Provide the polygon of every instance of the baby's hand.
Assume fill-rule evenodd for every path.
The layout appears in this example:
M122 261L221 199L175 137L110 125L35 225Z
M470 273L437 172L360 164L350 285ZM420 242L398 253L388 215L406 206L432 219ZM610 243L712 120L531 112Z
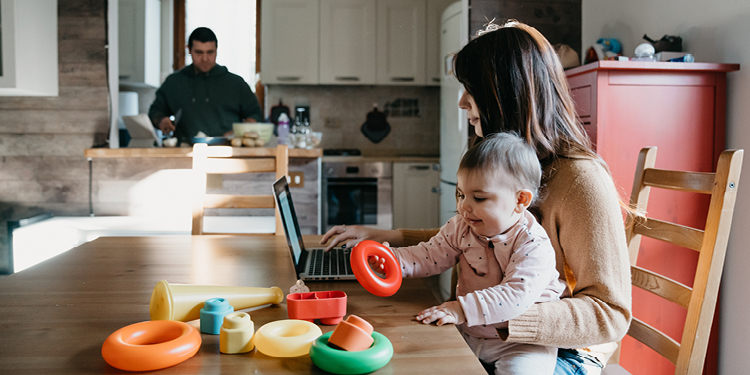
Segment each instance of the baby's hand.
M425 324L429 324L437 320L437 326L441 326L445 324L461 324L465 322L465 317L459 301L449 301L437 306L432 307L421 312L415 318Z
M384 262L385 264L385 258L381 258L376 255L369 255L368 258L368 262L371 267L378 273L383 274L385 273ZM390 250L390 247L388 242L382 242L383 246L384 246Z

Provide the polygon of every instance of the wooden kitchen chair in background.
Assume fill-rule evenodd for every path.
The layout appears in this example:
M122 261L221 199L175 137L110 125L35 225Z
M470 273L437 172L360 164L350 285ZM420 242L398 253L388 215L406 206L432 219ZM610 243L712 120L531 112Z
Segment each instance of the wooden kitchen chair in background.
M277 179L288 174L288 146L280 145L275 148L261 148L253 149L253 156L238 156L231 146L208 146L204 144L195 144L193 150L193 170L197 172L192 215L192 235L198 235L205 234L203 229L204 215L204 208L267 208L276 209L275 199L272 194L260 195L207 194L206 190L207 174L267 173L275 173ZM285 235L278 211L275 209L275 235ZM273 191L269 182L268 192Z
M628 215L626 225L633 285L688 309L681 340L678 342L655 328L634 317L627 334L649 347L676 365L675 374L702 374L706 352L717 299L738 186L744 150L728 150L721 153L715 173L702 173L655 169L656 147L642 149L639 155L630 203L639 212L646 212L651 187L687 192L710 194L710 202L704 231L697 229L644 216ZM636 265L642 235L699 252L696 270L692 288ZM628 372L618 365L608 365L602 374L624 374Z

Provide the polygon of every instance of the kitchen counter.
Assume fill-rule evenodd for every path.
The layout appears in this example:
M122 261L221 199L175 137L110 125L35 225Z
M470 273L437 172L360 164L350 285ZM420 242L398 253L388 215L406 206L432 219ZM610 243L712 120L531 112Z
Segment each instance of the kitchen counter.
M84 155L89 158L138 158L142 157L157 158L171 158L192 157L192 148L188 147L182 147L180 148L124 148L112 149L106 148L86 149ZM259 148L245 147L231 147L232 151L232 156L239 156L256 157L271 156L275 155L274 148ZM289 149L289 158L318 158L322 156L322 149L298 149Z
M439 156L322 156L322 163L337 162L402 162L407 163L439 163L440 159Z
M115 149L101 148L84 150L89 162L89 194L90 214L94 216L175 217L192 218L192 202L194 197L192 165L192 147L178 148L123 148ZM301 183L292 186L299 223L303 234L319 234L319 198L322 149L289 149L289 173L301 177ZM226 176L212 176L210 188L216 193L241 194L268 194L275 177L273 173ZM275 148L259 148L220 146L230 149L234 157L263 157L275 155ZM241 216L274 216L274 209L251 210ZM220 209L214 209L213 215L219 216L231 214Z

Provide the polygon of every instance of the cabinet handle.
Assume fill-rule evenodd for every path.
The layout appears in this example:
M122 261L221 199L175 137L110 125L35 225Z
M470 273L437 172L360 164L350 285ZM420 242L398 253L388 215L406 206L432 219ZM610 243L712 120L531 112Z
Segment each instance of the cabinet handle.
M298 76L278 76L277 79L279 81L298 81L302 78Z
M441 193L441 189L438 187L432 187L431 190L432 193L439 193L437 194Z
M391 81L398 82L412 82L415 80L414 77L391 77Z
M411 166L410 169L419 170L427 170L431 167L427 165L417 165L415 166Z
M433 76L432 81L438 83L440 82L440 78L438 77L434 77Z
M334 78L336 79L334 80L340 81L344 81L355 82L360 80L360 78L355 76L338 76Z

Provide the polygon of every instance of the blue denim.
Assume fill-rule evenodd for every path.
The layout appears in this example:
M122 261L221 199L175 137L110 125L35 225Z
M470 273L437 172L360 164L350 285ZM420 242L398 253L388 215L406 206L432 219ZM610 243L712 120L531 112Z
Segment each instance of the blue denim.
M554 375L587 375L588 371L583 364L601 366L590 361L577 355L575 351L560 349L558 351L557 364L555 368Z

